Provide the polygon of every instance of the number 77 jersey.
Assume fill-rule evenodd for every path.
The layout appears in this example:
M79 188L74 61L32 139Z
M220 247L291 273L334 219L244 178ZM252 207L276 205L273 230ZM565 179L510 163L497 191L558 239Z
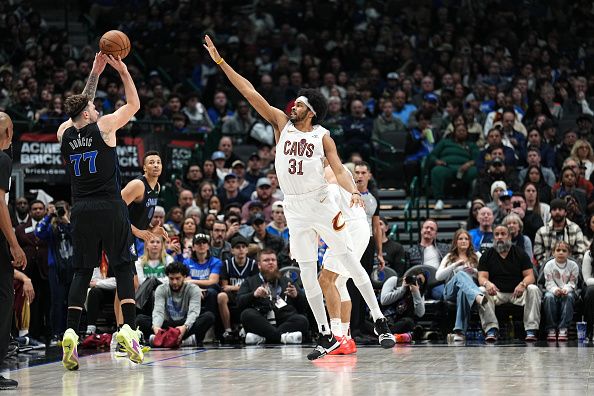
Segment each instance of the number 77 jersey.
M324 135L329 134L328 130L318 125L314 125L312 132L303 132L295 128L292 122L289 121L282 130L276 148L275 167L280 186L284 194L297 195L306 193L317 190L327 185L324 175L324 168L323 164L325 157L322 140Z
M103 139L96 123L91 123L78 130L74 127L67 128L62 137L61 153L70 177L73 201L84 199L94 199L117 200L121 199L120 186L120 175L116 148L108 146Z

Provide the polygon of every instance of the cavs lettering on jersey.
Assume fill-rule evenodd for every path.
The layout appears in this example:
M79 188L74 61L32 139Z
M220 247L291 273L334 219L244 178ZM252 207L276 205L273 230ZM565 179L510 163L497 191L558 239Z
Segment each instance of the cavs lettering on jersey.
M318 125L314 125L312 132L304 132L300 131L289 121L282 130L276 148L275 168L281 189L285 194L294 195L304 194L310 192L315 191L328 185L324 178L323 161L325 157L322 140L323 136L329 133L326 129Z

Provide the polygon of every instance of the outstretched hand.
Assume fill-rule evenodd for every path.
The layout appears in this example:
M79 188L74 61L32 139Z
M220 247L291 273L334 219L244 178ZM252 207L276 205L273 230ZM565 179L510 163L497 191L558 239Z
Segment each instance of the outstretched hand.
M203 44L204 48L208 51L211 57L215 63L219 63L222 58L219 53L212 40L208 35L205 35L205 44Z
M92 73L99 75L103 72L107 63L107 55L106 55L101 52L96 53L96 54L93 62L91 74Z
M117 71L121 74L127 72L127 67L118 54L117 58L112 55L107 55L106 58L107 63L108 63Z

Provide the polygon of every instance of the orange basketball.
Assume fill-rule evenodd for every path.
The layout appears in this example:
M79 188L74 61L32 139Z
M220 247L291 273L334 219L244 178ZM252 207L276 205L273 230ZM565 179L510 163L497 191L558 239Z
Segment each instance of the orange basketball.
M107 55L119 56L123 59L129 54L131 47L130 41L126 34L120 31L116 30L112 30L107 32L100 38L99 45L101 52Z

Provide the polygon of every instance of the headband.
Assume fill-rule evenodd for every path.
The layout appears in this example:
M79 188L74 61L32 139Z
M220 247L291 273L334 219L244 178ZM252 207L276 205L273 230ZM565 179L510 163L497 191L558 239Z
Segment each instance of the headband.
M315 116L317 116L317 114L313 107L309 102L308 98L304 96L299 96L295 101L296 103L299 102L303 103L314 115Z
M84 102L82 102L82 104L77 108L70 113L72 114L66 114L72 119L73 119L79 115L87 106L88 105L88 101Z

